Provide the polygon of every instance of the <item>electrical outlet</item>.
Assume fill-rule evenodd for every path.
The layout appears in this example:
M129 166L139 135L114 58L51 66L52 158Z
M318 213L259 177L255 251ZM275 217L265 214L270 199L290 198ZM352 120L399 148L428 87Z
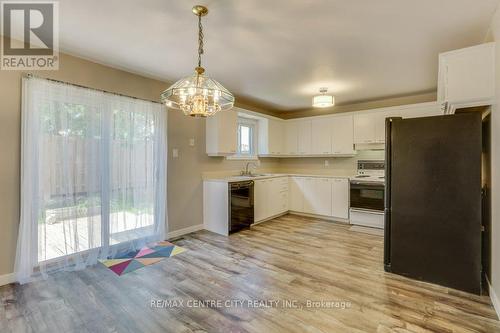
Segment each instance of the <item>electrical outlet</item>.
M329 161L327 160L324 161L324 166L327 167L329 166Z
M195 145L195 140L196 139L192 138L190 139L189 140L189 146L194 147Z
M173 148L172 153L172 157L174 158L178 158L179 155L178 150L177 148Z

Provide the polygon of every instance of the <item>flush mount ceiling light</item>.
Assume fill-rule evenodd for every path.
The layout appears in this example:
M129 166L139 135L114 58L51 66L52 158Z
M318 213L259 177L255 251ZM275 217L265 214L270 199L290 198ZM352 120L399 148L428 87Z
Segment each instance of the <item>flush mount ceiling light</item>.
M202 5L197 5L192 8L193 13L198 17L198 65L195 69L194 75L180 79L161 94L161 101L168 107L182 110L184 114L194 117L205 117L210 116L219 111L229 109L233 107L235 99L233 95L219 83L204 74L205 70L201 65L201 55L204 54L203 45L203 29L201 21L202 16L208 15L208 9Z
M313 107L323 108L328 107L334 106L335 104L335 99L333 95L328 95L326 94L328 90L327 88L320 88L320 90L319 90L321 94L313 97Z

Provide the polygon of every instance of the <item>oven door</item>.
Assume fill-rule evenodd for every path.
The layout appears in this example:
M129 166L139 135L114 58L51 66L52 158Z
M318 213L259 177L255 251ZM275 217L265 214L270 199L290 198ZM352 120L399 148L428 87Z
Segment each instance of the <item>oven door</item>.
M380 183L374 183L358 181L352 181L350 184L350 209L384 212L384 184Z

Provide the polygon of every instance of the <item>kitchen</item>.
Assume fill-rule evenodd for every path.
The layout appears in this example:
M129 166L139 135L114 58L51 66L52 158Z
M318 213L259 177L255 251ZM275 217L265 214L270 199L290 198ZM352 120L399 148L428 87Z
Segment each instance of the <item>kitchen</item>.
M3 32L0 60L9 59L15 51L43 42L54 56L53 68L8 68L13 62L0 65L0 142L1 219L0 248L0 332L44 331L175 332L500 332L500 255L499 174L500 0L344 1L258 1L236 2L69 0L38 2L2 1ZM39 24L53 29L33 28L34 20Z
M490 137L481 134L481 119L487 119L494 96L494 43L488 43L463 49L439 54L438 101L331 115L285 120L259 116L241 109L223 112L207 120L207 155L250 160L240 175L231 174L204 179L204 229L226 236L236 232L287 214L292 214L352 225L351 230L383 236L385 231L385 267L387 271L399 272L391 268L391 261L403 252L397 246L410 243L419 237L417 223L429 220L441 225L441 214L457 220L445 229L441 226L423 238L435 237L435 242L415 241L419 246L428 248L427 254L440 247L442 252L450 256L458 251L457 246L463 251L460 261L472 252L471 266L454 270L449 257L447 269L455 272L445 279L445 272L435 272L424 263L418 272L411 272L425 251L398 258L412 269L403 269L400 274L480 294L484 277L480 263L490 254L481 250L481 239L485 223L477 214L489 199L481 197L481 161L482 146L490 141ZM288 159L323 158L326 168L330 158L351 160L356 163L356 171L326 169L320 172L310 174L290 171L285 173L258 173L255 161L271 157L277 158L286 165ZM431 209L424 206L411 214L418 216L406 227L412 232L403 241L403 222L396 222L390 204L410 190L418 194L419 184L427 184L430 180L441 183L419 194L431 198L433 192L441 192L434 198L440 208ZM404 145L393 137L394 125L402 122L419 124L419 118L430 123L412 137L413 145ZM252 131L258 133L247 141L257 149L249 149L247 154L241 152L242 134L239 119L253 118ZM442 124L453 119L477 130L475 134L462 130L458 133ZM394 174L416 178L409 188L402 190ZM457 179L473 179L472 184L459 183L465 195L457 195ZM473 270L471 281L456 284L457 275L465 275ZM418 170L425 167L441 175L441 180L428 174L419 175ZM452 240L455 228L470 230L456 239L457 244ZM416 201L405 205L403 217L416 208ZM421 231L434 229L433 224L422 223ZM454 207L457 203L469 208L457 213ZM464 158L470 160L466 168L458 168ZM418 147L427 137L432 138L429 145ZM480 122L464 119L464 114L470 114ZM421 157L410 163L410 152ZM463 142L480 142L470 148ZM399 154L395 155L397 144L403 145ZM452 196L452 201L443 201L438 198ZM434 132L424 130L438 125ZM433 154L438 144L440 155ZM460 153L453 153L457 147L462 147ZM440 246L445 239L449 246ZM469 217L460 222L462 214ZM442 169L447 169L447 176L443 175ZM390 179L386 187L386 176ZM431 161L427 157L435 155Z

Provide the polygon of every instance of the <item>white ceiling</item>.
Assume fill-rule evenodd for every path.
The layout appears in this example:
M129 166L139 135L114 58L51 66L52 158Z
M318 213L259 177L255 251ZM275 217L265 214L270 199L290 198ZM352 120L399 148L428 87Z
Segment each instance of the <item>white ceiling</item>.
M238 96L249 98L273 110L295 110L310 107L312 95L322 86L327 86L335 94L337 103L342 104L431 91L437 86L437 53L483 42L498 0L244 0L199 1L185 0L61 0L60 5L60 40L61 50L98 62L172 82L192 72L196 62L197 40L197 21L190 8L199 2L208 6L210 13L203 21L205 30L205 55L202 62L209 74Z

